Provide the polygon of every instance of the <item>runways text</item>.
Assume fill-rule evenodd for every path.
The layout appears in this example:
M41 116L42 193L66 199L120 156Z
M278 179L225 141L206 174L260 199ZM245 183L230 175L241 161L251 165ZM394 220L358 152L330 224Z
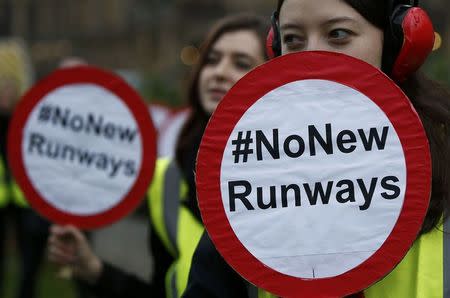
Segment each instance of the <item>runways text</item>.
M232 181L228 181L228 188L230 212L235 212L237 205L243 206L248 210L254 210L258 208L262 210L278 208L285 208L289 207L289 201L293 207L299 207L307 205L313 206L328 205L332 199L341 204L359 204L359 210L364 211L370 208L373 198L379 196L375 194L378 184L382 189L380 194L383 199L392 200L399 198L401 192L400 188L397 184L400 180L395 176L387 176L382 178L374 177L367 181L361 178L354 180L345 179L338 181L329 181L310 183L293 184L277 186L269 186L268 188L256 187L256 201L250 199L255 197L254 190L249 181L244 180ZM363 202L357 202L356 198L359 197L359 192L364 200ZM331 196L333 192L336 196Z

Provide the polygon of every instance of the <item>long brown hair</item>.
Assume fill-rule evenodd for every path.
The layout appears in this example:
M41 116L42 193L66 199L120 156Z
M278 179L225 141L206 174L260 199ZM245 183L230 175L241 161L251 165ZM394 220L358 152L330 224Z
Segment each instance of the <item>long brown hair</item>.
M436 82L428 78L422 72L416 72L409 77L406 81L400 84L401 88L409 98L420 117L424 126L429 141L432 160L432 190L430 204L421 230L421 234L427 233L439 225L442 219L446 220L449 216L450 208L450 185L449 181L450 163L450 138L449 134L450 118L450 94L448 90ZM352 7L371 23L384 31L385 42L383 52L383 64L382 69L388 76L393 63L398 54L398 49L393 49L390 42L391 38L388 27L389 22L388 9L389 1L385 0L343 0ZM283 4L284 0L278 0L277 10L279 12Z
M205 127L210 116L203 108L200 102L198 85L199 81L200 73L207 62L207 58L210 51L217 40L226 33L244 30L249 30L255 32L260 41L262 54L266 57L265 48L265 38L269 28L268 23L264 18L258 16L247 14L240 14L223 18L215 24L215 25L210 31L201 47L199 60L192 72L187 92L187 100L192 110L190 115L183 127L176 147L176 159L179 165L183 165L186 158L189 158L189 152L195 144L197 140L202 134Z

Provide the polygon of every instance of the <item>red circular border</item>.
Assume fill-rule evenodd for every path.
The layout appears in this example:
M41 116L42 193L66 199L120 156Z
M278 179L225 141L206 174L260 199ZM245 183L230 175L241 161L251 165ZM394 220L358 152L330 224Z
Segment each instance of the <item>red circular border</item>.
M200 208L203 220L207 230L217 249L231 266L250 282L275 294L285 297L297 297L301 293L301 297L341 297L355 293L368 287L388 274L404 257L416 238L426 213L429 201L431 185L431 165L428 141L420 119L405 94L381 71L362 61L342 54L317 51L292 54L279 57L259 67L247 75L234 86L221 102L210 120L203 137L198 156L196 181ZM317 79L333 81L357 90L368 97L383 110L397 132L404 151L407 173L407 179L404 204L396 224L385 242L371 257L355 268L343 274L331 278L309 279L297 278L280 273L264 265L245 248L233 232L226 215L221 198L220 181L221 164L226 144L235 126L246 111L260 98L272 90L291 82L306 79Z
M57 70L41 81L26 93L16 108L10 126L8 134L8 158L10 167L14 176L32 207L45 217L58 224L72 224L85 229L93 229L110 224L118 220L133 210L145 196L149 184L152 178L156 159L156 133L146 106L137 92L118 76L100 69L90 66L81 66ZM58 88L66 85L79 83L91 83L105 88L120 98L134 116L139 128L142 142L142 162L138 177L126 196L118 204L103 212L87 216L74 215L56 208L45 200L33 186L26 172L22 154L22 146L24 135L24 127L31 113L39 102L49 93Z

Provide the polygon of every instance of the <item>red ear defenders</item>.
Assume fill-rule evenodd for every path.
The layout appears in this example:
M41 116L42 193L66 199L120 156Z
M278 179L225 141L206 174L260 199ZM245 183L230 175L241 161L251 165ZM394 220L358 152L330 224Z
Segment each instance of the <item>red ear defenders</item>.
M418 7L418 0L413 1L390 1L389 14L389 27L385 35L385 47L383 56L390 56L388 66L384 69L395 81L400 82L404 81L409 75L413 73L423 64L427 57L433 49L435 36L433 26L429 17L425 11ZM280 33L278 27L278 10L272 16L272 26L267 37L267 53L270 59L281 55L281 42Z
M276 57L281 55L281 41L280 32L278 26L278 21L279 13L280 12L276 11L272 14L271 21L271 27L268 33L266 41L266 52L269 59L272 59Z

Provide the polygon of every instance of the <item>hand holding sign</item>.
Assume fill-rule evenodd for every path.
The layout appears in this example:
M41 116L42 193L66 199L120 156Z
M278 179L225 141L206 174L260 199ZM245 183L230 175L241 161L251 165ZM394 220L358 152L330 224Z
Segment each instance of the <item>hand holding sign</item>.
M63 278L71 278L73 274L78 278L83 280L91 284L95 283L99 277L103 269L103 264L97 255L95 255L84 234L79 230L72 226L64 226L53 225L50 230L50 235L48 241L48 256L49 260L55 263L67 267L61 267L64 269L58 274Z
M143 198L152 177L155 160L155 132L145 105L136 92L117 76L92 67L84 66L59 70L42 81L27 93L17 108L13 118L9 134L9 160L15 177L33 208L56 223L65 224L71 223L81 228L94 228L111 223L131 211Z
M418 233L428 205L431 175L428 143L420 120L402 91L380 71L359 60L339 54L320 52L306 52L280 57L258 68L239 81L223 100L210 120L200 147L197 168L197 185L200 206L205 225L215 245L229 264L250 282L280 296L291 296L301 292L306 297L341 297L362 290L386 275L404 256Z

